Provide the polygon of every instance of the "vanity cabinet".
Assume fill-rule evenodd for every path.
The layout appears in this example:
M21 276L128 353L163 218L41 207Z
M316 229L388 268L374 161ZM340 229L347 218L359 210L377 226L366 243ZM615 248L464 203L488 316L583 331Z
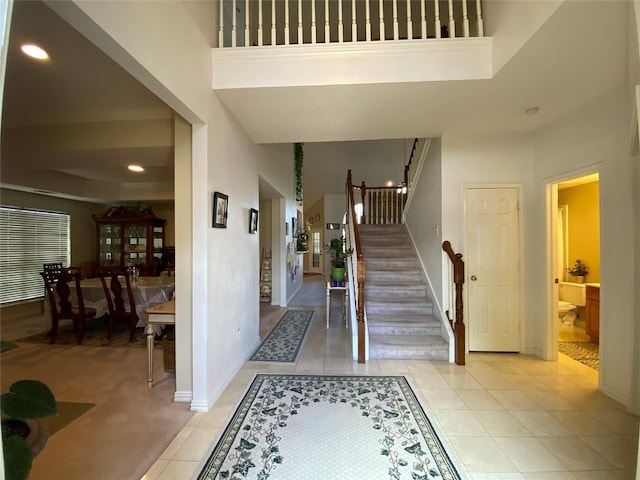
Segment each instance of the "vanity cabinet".
M600 320L599 316L600 310L600 288L596 286L586 285L586 333L592 341L597 342L599 341L599 328Z
M94 215L93 218L96 224L96 247L98 267L113 266L124 268L132 266L140 268L142 275L150 276L158 274L162 261L164 242L164 230L165 220L157 218L154 213L148 210L140 211L134 208L121 206L108 209L105 213L99 216Z

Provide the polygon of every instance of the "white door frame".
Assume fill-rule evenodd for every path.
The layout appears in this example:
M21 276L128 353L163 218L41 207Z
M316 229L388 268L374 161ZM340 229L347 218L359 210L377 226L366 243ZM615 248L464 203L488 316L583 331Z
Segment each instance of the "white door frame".
M463 205L466 205L467 199L467 192L471 189L517 189L517 194L519 207L517 212L518 226L518 257L520 260L520 265L518 270L519 284L518 292L519 298L519 305L518 309L519 321L519 353L524 353L525 344L524 305L524 274L523 269L524 247L523 196L523 185L519 183L487 183L477 184L463 184ZM469 245L467 245L467 236L468 213L465 207L464 211L463 240L465 253L469 251ZM466 353L469 353L469 336L470 328L465 328L465 345ZM463 288L464 305L469 305L468 288ZM469 272L465 268L465 284L469 283Z
M601 175L599 165L594 165L575 170L544 179L545 195L546 256L545 267L546 282L545 295L545 311L547 318L545 325L544 340L542 358L548 361L556 361L558 357L558 339L559 327L557 305L558 307L558 287L556 283L557 245L557 228L556 215L558 204L558 184L573 179L597 173ZM598 373L598 389L601 390L602 380L602 375ZM601 252L604 247L604 239L601 234ZM602 205L602 196L600 196L598 204ZM603 357L603 352L601 348L601 362ZM602 207L600 211L602 216Z

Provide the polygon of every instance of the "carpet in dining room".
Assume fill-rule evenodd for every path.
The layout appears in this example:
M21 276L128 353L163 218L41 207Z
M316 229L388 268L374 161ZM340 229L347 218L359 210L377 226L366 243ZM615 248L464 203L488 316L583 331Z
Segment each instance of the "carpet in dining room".
M197 477L201 480L238 478L255 479L316 479L341 478L353 480L399 479L464 479L434 425L404 376L299 375L293 374L257 374Z

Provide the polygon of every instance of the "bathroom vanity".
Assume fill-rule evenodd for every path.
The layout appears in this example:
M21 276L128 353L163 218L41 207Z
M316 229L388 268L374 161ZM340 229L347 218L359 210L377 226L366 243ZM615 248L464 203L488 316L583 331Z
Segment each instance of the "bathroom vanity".
M599 342L599 332L600 320L599 316L600 310L600 288L599 284L586 284L586 324L585 329L587 334L593 342Z

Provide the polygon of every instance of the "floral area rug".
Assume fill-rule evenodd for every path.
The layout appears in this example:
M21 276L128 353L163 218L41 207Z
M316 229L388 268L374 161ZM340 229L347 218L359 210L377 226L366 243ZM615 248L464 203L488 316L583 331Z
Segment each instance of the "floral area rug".
M311 323L314 312L313 310L288 310L269 333L251 356L248 361L254 362L273 363L295 363L299 357Z
M591 342L559 341L558 351L583 364L597 370L599 369L599 343Z
M391 479L428 480L443 479L450 480L466 478L462 477L404 376L346 376L258 374L225 429L197 478L201 480L226 479L338 479L361 480Z

